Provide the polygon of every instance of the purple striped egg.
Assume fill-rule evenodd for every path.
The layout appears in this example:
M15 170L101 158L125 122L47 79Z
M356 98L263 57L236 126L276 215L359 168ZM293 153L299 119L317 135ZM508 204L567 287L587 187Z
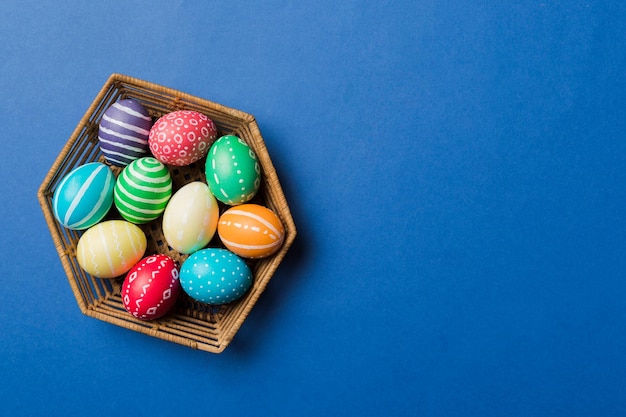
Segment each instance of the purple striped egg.
M112 104L104 113L100 122L98 137L101 151L108 162L117 166L125 166L134 160L148 155L149 150L148 143L149 132L152 125L152 120L146 108L140 103L133 99L125 99Z

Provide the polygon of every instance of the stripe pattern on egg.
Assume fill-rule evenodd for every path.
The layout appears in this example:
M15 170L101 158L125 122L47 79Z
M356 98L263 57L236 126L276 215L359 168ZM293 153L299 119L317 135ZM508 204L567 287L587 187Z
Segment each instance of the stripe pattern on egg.
M242 204L228 209L219 217L217 231L221 241L228 249L240 256L248 258L262 258L274 254L281 246L284 240L284 228L278 216L270 209L257 204Z
M81 268L91 275L102 278L115 278L129 271L143 256L147 247L147 240L145 234L138 226L123 220L109 220L97 224L86 231L79 239L76 250L76 258Z
M148 143L149 132L152 125L152 120L146 108L140 103L133 99L125 99L112 104L103 115L99 125L98 137L101 151L109 163L118 166L125 166L134 160L147 155L149 150Z
M124 219L137 224L143 224L155 219L164 211L172 193L172 181L170 173L165 165L152 157L144 157L134 161L124 168L119 176L114 188L114 201L117 209Z
M74 230L83 230L89 228L103 219L113 204L113 194L115 178L109 167L99 162L93 162L79 166L66 175L57 186L53 195L52 205L55 217L64 227Z

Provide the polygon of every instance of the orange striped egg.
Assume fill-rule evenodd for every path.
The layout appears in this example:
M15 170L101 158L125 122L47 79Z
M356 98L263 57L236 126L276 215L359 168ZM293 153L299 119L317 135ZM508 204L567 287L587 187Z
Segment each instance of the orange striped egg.
M218 235L226 248L240 256L248 258L262 258L273 254L280 248L284 239L284 228L278 216L272 210L257 204L243 204L227 209L220 217L217 228Z

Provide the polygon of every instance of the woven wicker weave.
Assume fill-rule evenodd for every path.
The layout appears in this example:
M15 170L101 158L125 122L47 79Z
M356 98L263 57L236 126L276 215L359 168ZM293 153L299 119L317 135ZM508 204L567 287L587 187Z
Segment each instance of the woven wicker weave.
M254 117L246 113L171 89L119 74L113 74L109 78L79 123L39 188L38 197L53 240L80 310L86 315L155 337L213 353L222 352L232 340L271 278L296 236L296 229L280 184ZM253 202L269 207L279 216L285 228L285 239L280 251L268 258L248 262L254 274L254 282L249 292L241 299L226 305L212 306L196 302L183 293L172 311L160 319L149 322L137 320L124 309L120 295L122 279L102 279L91 276L82 270L76 261L76 246L82 232L65 229L54 219L51 202L54 190L61 179L73 169L83 164L94 161L105 162L98 145L98 127L102 115L112 103L125 98L134 98L146 107L154 119L174 110L194 110L205 114L215 122L219 135L234 134L245 140L255 152L262 168L262 186ZM187 257L168 247L161 230L161 216L157 220L141 226L146 234L148 246L145 254L164 253L172 257L180 264ZM185 167L169 167L172 178L174 192L186 183L197 180L204 181L204 159ZM217 235L207 246L221 247ZM108 218L121 218L113 208ZM117 176L121 169L111 167Z

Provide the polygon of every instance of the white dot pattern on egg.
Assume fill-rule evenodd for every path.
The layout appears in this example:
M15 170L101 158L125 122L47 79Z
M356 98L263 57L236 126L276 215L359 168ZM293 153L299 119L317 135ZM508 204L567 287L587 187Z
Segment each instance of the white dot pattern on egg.
M195 111L187 110L179 110L167 114L161 117L152 127L149 134L149 144L151 152L157 159L165 164L177 166L185 166L197 161L205 156L210 146L217 136L217 129L213 121L203 114Z
M204 303L215 305L225 304L236 300L242 297L252 285L253 277L250 269L243 259L228 250L219 248L207 248L196 252L189 256L181 266L180 277L180 282L183 289L191 298Z
M214 196L223 203L230 205L236 205L244 203L252 199L256 194L260 187L261 169L255 154L251 148L239 137L232 135L225 135L218 139L210 148L205 165L205 171L207 183Z

